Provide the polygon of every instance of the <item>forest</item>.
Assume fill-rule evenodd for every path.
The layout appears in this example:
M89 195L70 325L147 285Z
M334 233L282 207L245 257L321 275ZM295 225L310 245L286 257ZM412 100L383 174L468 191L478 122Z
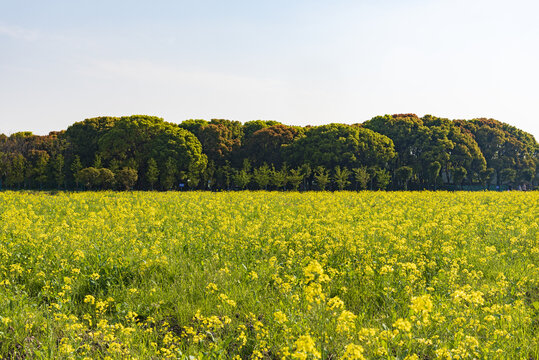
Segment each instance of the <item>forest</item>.
M351 125L336 123L318 126L288 126L276 121L253 120L243 123L226 119L188 120L175 124L153 116L97 117L74 123L65 130L51 132L44 137L30 132L20 132L9 135L0 134L0 189L70 190L244 190L422 190L534 189L538 184L539 146L532 134L493 119L451 120L428 115L420 117L414 114L396 114L375 117L365 122Z

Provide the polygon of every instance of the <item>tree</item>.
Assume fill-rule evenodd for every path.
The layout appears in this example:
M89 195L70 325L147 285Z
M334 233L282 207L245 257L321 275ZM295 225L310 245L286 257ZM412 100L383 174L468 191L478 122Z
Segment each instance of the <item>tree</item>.
M80 180L79 176L78 175L80 171L83 168L81 163L80 158L77 154L74 158L73 162L71 164L70 169L72 173L76 183L76 187L78 188Z
M372 167L374 168L370 168L371 174L371 182L374 183L375 189L380 190L385 190L387 186L388 186L391 179L391 177L390 173L386 169L382 169L377 167Z
M299 134L299 130L295 127L279 124L260 129L245 139L242 151L245 157L249 158L255 165L260 165L266 163L279 167L283 165L283 148L292 143Z
M58 154L53 158L51 163L52 173L53 177L58 188L60 188L64 185L64 181L65 177L63 167L64 169L64 158L62 154Z
M330 181L330 176L328 170L321 166L318 166L315 170L314 174L314 178L318 187L321 191L324 191L327 185Z
M220 187L225 189L230 190L231 181L232 181L233 170L231 166L229 161L227 160L224 165L221 166L217 168L216 172L216 176L217 182Z
M270 182L271 175L271 171L268 165L266 164L265 164L260 167L256 169L254 169L253 174L253 179L259 188L259 189L263 189L267 190L267 187Z
M285 166L280 170L276 170L272 165L271 178L271 184L277 188L278 189L284 189L287 183L287 170Z
M350 174L349 170L345 167L341 169L341 167L340 166L336 166L334 172L335 172L334 176L334 180L339 190L342 191L346 186L350 184L349 178Z
M138 174L136 169L124 167L116 173L116 181L127 191L129 191L136 183L138 179Z
M241 169L234 174L233 178L234 184L242 190L249 184L251 177L251 176L247 171L246 169Z
M76 175L77 182L79 182L83 184L87 189L91 189L99 185L100 181L100 171L97 169L93 167L90 167L79 170Z
M517 173L515 169L509 168L505 168L501 170L500 175L501 180L502 184L512 185L516 178Z
M430 180L434 185L434 190L436 190L437 186L437 180L440 172L441 166L441 165L438 161L434 161L430 163L429 163L427 171Z
M467 172L466 168L462 167L458 167L453 170L453 179L455 184L460 186L461 190L462 188L462 184L465 178L466 178Z
M243 139L247 142L248 142L250 137L256 132L259 130L272 126L280 124L278 121L270 120L254 120L252 121L248 121L243 124Z
M203 174L203 179L202 177L203 184L203 188L206 188L211 189L215 184L216 167L214 162L212 161L208 161L208 164Z
M494 169L492 168L487 168L480 172L480 174L481 182L485 188L489 189L489 183L494 173Z
M96 185L100 186L104 189L109 189L113 187L115 183L115 175L110 169L104 168L99 168L98 171L99 172L98 181Z
M95 159L95 155L99 149L98 142L102 136L110 130L119 119L120 118L108 117L97 117L74 123L73 125L69 126L65 132L61 137L66 140L68 144L69 152L76 156L78 156L81 163L81 169L84 167L90 166Z
M26 164L26 160L22 154L15 154L11 159L9 166L9 170L8 174L6 178L6 182L8 186L16 186L20 188L24 181Z
M304 134L283 149L286 160L295 166L301 166L304 162L313 167L322 166L326 168L333 168L338 165L350 168L360 165L367 166L378 166L382 167L395 156L393 142L387 137L365 128L341 124L329 124L306 129Z
M109 169L114 173L116 174L120 169L121 165L121 162L117 159L113 159L109 161L109 164L108 169Z
M366 167L359 167L361 168L356 168L352 169L354 175L354 179L356 183L356 190L358 189L363 190L367 189L367 186L369 182L370 177L369 172L368 172Z
M155 160L156 159L150 158L148 161L148 166L146 174L147 180L150 185L151 189L153 190L154 185L158 180L159 173L159 169Z
M413 170L411 167L407 166L403 166L398 168L395 170L395 175L398 181L404 186L404 190L406 191L408 186L408 181L412 178Z
M96 154L95 157L93 164L93 167L97 169L99 169L103 167L102 164L102 156L100 154Z
M308 186L310 175L311 177L312 171L310 165L307 163L305 163L301 165L301 172L303 176L303 190L306 191L308 190Z
M169 157L166 162L165 164L164 171L160 173L162 174L161 181L162 188L166 190L170 190L174 187L177 171L176 165L174 159L171 157Z
M10 163L9 158L7 154L3 152L0 152L0 190L2 190L2 181L5 181L5 179L9 171L10 165L9 167Z
M197 137L202 145L202 148L208 159L212 161L218 166L224 165L226 161L231 161L235 166L239 166L241 159L235 155L240 148L243 132L241 123L237 121L232 121L224 119L212 119L209 123L201 125L197 131Z
M162 180L161 184L166 183L170 187L186 178L194 179L202 176L207 164L207 157L202 152L202 146L197 138L191 133L175 124L169 123L158 117L141 115L136 115L118 118L108 130L102 133L98 140L99 153L103 158L105 164L117 160L120 168L127 167L134 168L143 175L150 158L154 159L158 165ZM170 169L166 170L166 165L170 158L175 169L171 174Z
M289 173L287 176L287 182L290 184L293 191L297 191L299 187L299 186L302 182L304 176L300 168L296 169L290 169Z
M40 190L47 179L47 168L50 156L46 151L42 150L30 150L28 153L27 165L26 170L26 175L30 183L34 183L39 185Z

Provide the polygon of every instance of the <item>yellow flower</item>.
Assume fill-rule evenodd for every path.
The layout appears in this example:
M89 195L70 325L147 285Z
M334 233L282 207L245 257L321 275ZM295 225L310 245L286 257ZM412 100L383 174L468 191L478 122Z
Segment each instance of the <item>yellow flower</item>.
M338 317L336 331L339 333L343 333L348 332L355 329L355 320L357 316L351 312L346 310L343 310L340 316Z
M424 312L428 313L432 311L433 307L433 302L432 304L431 296L428 294L420 296L416 297L413 297L411 303L410 308L416 313L420 313Z
M363 355L364 350L362 346L353 344L350 344L346 346L344 354L341 359L352 360L364 360L365 358Z
M94 272L94 274L93 272L90 276L91 279L95 281L99 279L100 277L100 275L99 274Z
M335 296L328 301L328 305L331 310L339 309L343 309L344 307L344 303L339 297Z
M397 319L393 325L396 328L405 332L409 333L411 330L412 325L411 324L410 322L404 319L400 318L398 319Z
M286 322L287 322L287 315L280 311L278 311L274 313L274 317L276 318L277 322L281 323L282 324Z
M320 352L316 348L314 340L308 335L301 335L295 342L295 351L292 355L293 358L301 360L306 360L310 354L314 359L319 359L321 356Z
M419 359L418 355L414 354L410 354L412 355L408 355L403 359L406 360L419 360Z

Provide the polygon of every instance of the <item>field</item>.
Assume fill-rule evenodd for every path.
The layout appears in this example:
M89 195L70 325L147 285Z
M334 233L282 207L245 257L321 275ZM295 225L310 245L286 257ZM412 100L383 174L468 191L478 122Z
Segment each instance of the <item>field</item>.
M0 192L0 358L9 359L131 359L192 358L392 359L539 359L539 192L476 193L423 192L419 193L351 192L326 193L234 192L215 193L201 192L60 193L56 194Z

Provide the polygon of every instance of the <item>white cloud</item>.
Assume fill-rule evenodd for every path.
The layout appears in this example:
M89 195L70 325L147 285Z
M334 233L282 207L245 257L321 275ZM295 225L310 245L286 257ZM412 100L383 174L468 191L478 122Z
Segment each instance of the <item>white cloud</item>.
M37 40L39 38L39 34L37 31L16 26L3 24L0 23L0 36L6 36L16 40L33 41Z

